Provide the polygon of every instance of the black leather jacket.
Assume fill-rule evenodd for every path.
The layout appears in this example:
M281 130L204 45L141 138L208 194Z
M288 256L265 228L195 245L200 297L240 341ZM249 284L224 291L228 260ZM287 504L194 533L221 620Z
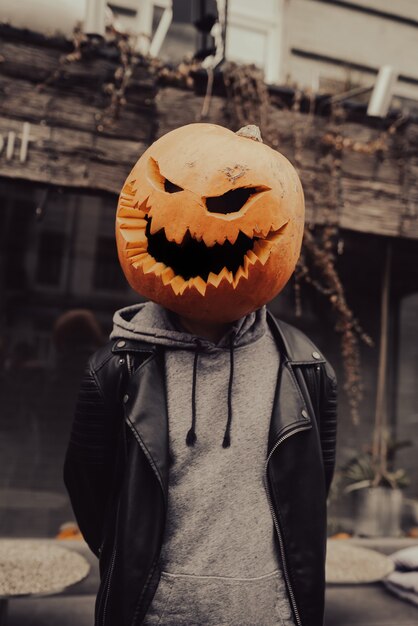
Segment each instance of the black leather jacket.
M165 389L163 348L130 340L111 342L92 356L82 382L73 428L65 463L64 478L80 528L91 549L100 559L101 582L96 602L96 626L140 626L159 582L158 564L166 519L169 465L168 424ZM334 468L336 424L336 382L333 370L303 333L269 315L268 319L281 354L281 362L268 437L268 453L265 469L265 481L276 532L276 545L283 562L285 579L297 626L322 626L324 609L326 532L326 499Z

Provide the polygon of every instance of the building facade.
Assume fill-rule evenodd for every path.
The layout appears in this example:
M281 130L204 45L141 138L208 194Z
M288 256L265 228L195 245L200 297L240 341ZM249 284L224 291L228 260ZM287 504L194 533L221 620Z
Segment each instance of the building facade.
M78 58L70 41L3 26L1 30L0 99L0 314L2 322L0 339L1 375L1 493L6 494L0 534L53 535L72 514L61 482L61 467L80 376L88 354L106 339L115 309L139 300L124 281L116 255L113 223L118 193L135 160L156 137L178 126L200 120L227 125L224 96L213 95L203 118L205 98L186 87L181 76L177 85L167 85L150 61L132 55L122 103L114 97L121 72L126 71L116 42L94 49L87 40ZM391 248L390 289L389 359L386 397L389 425L395 438L416 440L418 400L414 376L418 366L417 336L418 278L418 193L416 171L418 160L418 125L413 116L394 117L379 124L360 113L355 118L299 112L296 89L291 109L268 105L268 139L297 166L305 191L308 223L313 230L327 224L335 226L336 263L348 301L365 330L373 337L377 348L362 347L363 400L360 406L360 425L351 423L348 390L340 395L339 466L369 444L375 411L381 300L385 261ZM302 317L296 316L294 282L270 305L276 314L306 331L335 365L343 381L343 364L332 304L308 285L302 292ZM413 446L402 451L396 460L411 476L410 497L418 498L416 451ZM349 505L341 494L335 512L349 528ZM42 503L33 514L35 501Z

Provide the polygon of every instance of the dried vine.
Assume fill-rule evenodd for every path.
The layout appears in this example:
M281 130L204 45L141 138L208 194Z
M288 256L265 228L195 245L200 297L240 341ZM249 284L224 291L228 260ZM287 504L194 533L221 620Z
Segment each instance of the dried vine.
M341 335L341 351L343 359L344 373L344 389L347 395L353 421L356 425L359 420L359 404L362 398L362 384L359 339L370 346L374 345L371 338L364 332L347 302L343 285L336 269L332 240L335 236L336 231L335 227L324 227L317 238L309 227L305 229L302 253L296 270L298 283L303 280L314 287L318 292L327 297L336 315L335 330ZM316 272L321 276L320 281L312 277Z
M360 350L360 340L369 345L373 345L371 338L364 332L347 302L344 288L336 268L336 243L338 239L337 214L341 201L341 161L340 152L344 147L363 151L370 150L374 151L383 150L385 145L385 138L381 137L371 146L348 144L338 131L338 125L342 122L341 109L334 109L328 132L324 135L323 144L329 148L328 154L323 157L321 165L329 172L327 193L328 199L328 212L325 227L305 228L303 248L295 273L296 315L301 315L301 283L309 284L317 291L328 299L336 316L335 329L341 338L341 349L344 371L344 390L346 391L353 423L359 423L359 407L362 397L362 384ZM226 111L229 123L233 127L239 127L253 122L259 125L266 143L274 147L278 147L277 133L268 125L269 95L261 71L253 66L240 66L228 63L224 67L224 77L227 93ZM294 163L297 168L301 166L305 138L312 120L312 115L296 119L292 129L294 150ZM292 108L295 112L299 111L302 94L296 90Z
M58 65L54 71L41 83L37 84L37 89L41 91L43 89L47 86L55 84L64 76L67 64L73 63L81 61L84 57L88 48L88 38L83 31L80 23L78 23L74 29L71 43L74 49L69 53L60 56Z
M110 102L101 116L97 129L100 131L119 117L121 109L126 105L126 91L132 75L134 60L134 51L132 37L126 34L119 32L112 28L110 32L112 37L112 43L119 53L119 64L116 68L113 77L113 81L106 83L103 87L103 91L110 96Z
M112 80L102 84L102 93L109 97L109 103L101 113L97 115L97 129L99 133L119 118L121 109L126 105L126 91L130 82L135 64L146 61L143 57L139 57L135 52L136 37L118 30L111 21L107 24L105 38L92 37L85 34L80 23L73 30L72 43L73 49L69 54L61 55L57 68L41 83L37 87L40 91L47 86L54 85L64 78L69 64L79 63L100 55L104 49L108 50L113 48L116 52L117 65L113 74ZM151 62L147 61L151 67Z

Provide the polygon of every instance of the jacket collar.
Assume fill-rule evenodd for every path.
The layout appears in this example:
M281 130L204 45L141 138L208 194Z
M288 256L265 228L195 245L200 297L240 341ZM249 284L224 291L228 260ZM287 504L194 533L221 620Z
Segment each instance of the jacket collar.
M279 347L282 356L293 365L307 365L325 363L325 359L314 344L300 331L294 327L284 322L277 319L268 311L267 314L267 321Z
M294 365L304 365L325 363L325 358L318 351L315 345L300 331L286 323L278 320L272 315L270 311L267 311L267 321L278 345L282 358L290 362ZM157 347L145 342L132 339L121 339L115 341L112 347L112 352L116 354L121 353L155 353Z
M268 322L279 350L281 358L270 425L268 440L268 457L283 436L299 429L310 428L314 417L312 405L305 381L297 366L304 365L318 365L326 361L318 351L316 347L303 333L292 326L276 319L272 314L268 312Z
M127 339L116 339L113 344L111 349L113 354L139 353L147 353L152 354L156 352L156 346L151 345L145 342L132 339Z

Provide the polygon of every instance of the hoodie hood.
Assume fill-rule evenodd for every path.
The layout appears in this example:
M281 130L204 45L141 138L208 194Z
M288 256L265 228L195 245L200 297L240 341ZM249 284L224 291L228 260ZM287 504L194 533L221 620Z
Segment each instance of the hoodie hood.
M231 426L233 413L232 404L232 397L234 373L234 353L237 348L243 347L260 339L265 333L267 329L266 308L264 307L244 317L232 324L220 341L215 343L207 339L195 336L180 327L177 316L154 302L148 302L127 307L116 312L113 319L114 327L109 339L132 339L173 349L188 350L194 352L191 395L192 413L192 422L186 437L187 446L193 446L197 440L196 431L197 405L196 394L199 355L205 353L210 355L220 351L229 351L229 376L227 402L227 420L222 445L225 449L231 446Z
M114 314L113 321L114 325L109 339L132 339L148 343L152 345L161 345L173 349L185 349L195 350L198 343L202 351L210 351L222 349L230 349L231 341L234 348L242 347L258 340L267 330L266 306L234 322L219 342L215 343L209 340L195 335L181 328L176 315L157 304L152 302L145 303L132 305L119 310Z

